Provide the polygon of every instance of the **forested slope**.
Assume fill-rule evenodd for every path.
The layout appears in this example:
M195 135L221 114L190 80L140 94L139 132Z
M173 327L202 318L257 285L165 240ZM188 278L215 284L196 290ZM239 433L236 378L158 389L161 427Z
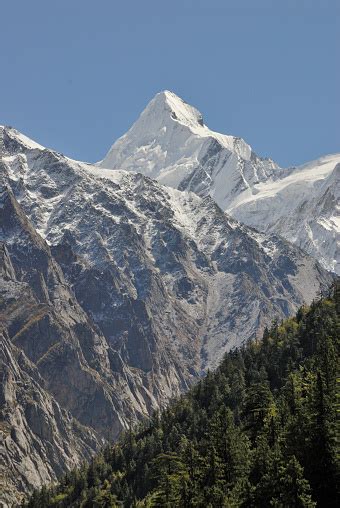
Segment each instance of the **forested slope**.
M185 395L174 401L162 412L124 435L117 444L104 450L91 464L66 475L57 486L35 492L26 507L116 507L268 507L339 507L336 489L339 478L339 467L336 445L336 400L337 366L339 360L340 310L340 287L338 286L326 297L321 298L309 307L302 307L295 317L274 325L265 331L262 341L249 343L244 348L229 352L216 372L210 373Z

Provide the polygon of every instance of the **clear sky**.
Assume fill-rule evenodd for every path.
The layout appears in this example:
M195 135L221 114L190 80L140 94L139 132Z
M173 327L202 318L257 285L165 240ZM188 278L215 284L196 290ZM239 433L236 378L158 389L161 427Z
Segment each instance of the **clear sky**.
M201 111L205 122L212 130L243 137L259 155L271 157L282 165L300 164L324 154L340 151L340 2L329 0L118 0L1 0L0 5L1 27L0 124L11 125L41 143L80 160L96 161L102 158L114 140L127 130L156 92L165 89L172 90Z

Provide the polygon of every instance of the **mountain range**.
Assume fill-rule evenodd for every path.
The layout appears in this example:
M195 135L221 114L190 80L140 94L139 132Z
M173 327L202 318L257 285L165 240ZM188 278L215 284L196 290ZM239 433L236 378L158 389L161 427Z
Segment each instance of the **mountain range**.
M298 167L282 168L271 159L259 157L243 139L213 132L204 124L202 114L171 92L167 91L157 94L128 132L115 142L104 159L98 164L102 167L138 172L157 180L161 183L182 190L192 191L203 197L210 195L221 208L235 218L262 231L278 233L318 259L324 267L340 274L340 249L339 245L340 227L339 219L340 209L340 154L329 155Z
M261 335L266 326L295 312L302 303L308 303L331 284L338 260L336 223L338 156L330 156L304 168L282 170L272 161L257 157L243 140L214 133L204 126L201 114L170 92L158 93L128 133L115 143L105 158L98 164L81 163L38 144L12 128L0 127L0 245L1 400L0 427L0 482L3 502L11 503L33 488L53 480L93 454L105 441L115 439L131 422L151 414L219 364L225 352ZM315 224L318 241L307 243L301 237ZM294 223L299 188L305 199ZM285 234L284 226L292 236L289 220L295 225L298 240ZM316 215L307 219L309 209ZM304 180L310 190L304 191Z

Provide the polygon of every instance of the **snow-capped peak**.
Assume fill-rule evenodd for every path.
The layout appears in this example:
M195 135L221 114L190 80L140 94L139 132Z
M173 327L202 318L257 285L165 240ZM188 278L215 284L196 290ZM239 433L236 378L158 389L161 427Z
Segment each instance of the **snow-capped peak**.
M204 124L201 113L170 91L162 91L154 97L128 132L115 142L107 155L98 165L106 169L122 169L147 175L165 185L182 190L192 191L201 196L210 195L221 208L238 219L258 229L274 231L300 246L320 260L326 268L340 272L338 203L339 199L339 155L328 157L301 167L281 168L270 159L258 157L243 139L214 132Z
M252 151L251 147L242 139L229 135L221 134L210 129L204 124L201 112L186 102L172 91L165 90L157 94L148 105L142 114L140 118L144 115L156 115L163 120L164 124L167 124L169 113L172 120L190 128L192 133L204 138L210 137L215 139L224 147L232 151L242 152L239 154L247 160L250 158Z
M203 119L201 113L195 108L184 101L173 92L166 90L156 94L156 95L148 105L143 114L150 116L150 114L160 116L169 114L172 119L188 126L198 127L197 125L203 126ZM167 122L167 119L162 118Z
M106 156L98 165L108 169L125 169L129 171L140 172L148 176L160 180L163 184L178 188L184 179L188 178L193 171L200 166L200 159L217 148L224 150L226 157L233 153L236 158L248 161L252 158L253 154L250 146L242 139L214 132L205 125L201 114L196 108L188 104L171 91L162 91L153 98L127 133L115 142Z

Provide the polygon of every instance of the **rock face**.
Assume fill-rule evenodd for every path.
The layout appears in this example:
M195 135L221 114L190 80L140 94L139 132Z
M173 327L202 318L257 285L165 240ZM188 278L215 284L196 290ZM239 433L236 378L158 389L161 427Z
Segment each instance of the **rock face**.
M266 235L241 224L223 212L210 197L165 187L145 176L125 171L112 171L74 161L42 147L12 129L2 128L3 151L0 163L0 317L2 336L1 426L12 431L1 440L0 454L13 472L13 484L19 492L56 476L92 453L105 438L113 439L133 420L149 413L185 389L209 368L215 367L228 349L256 336L276 317L280 319L294 312L301 303L308 302L331 283L331 277L313 258L276 235ZM21 465L28 452L32 461L25 469Z
M277 233L305 250L319 260L325 268L340 273L340 257L339 194L340 154L325 157L303 166L285 169L281 168L271 160L258 157L244 140L214 132L204 125L201 113L171 92L166 91L157 94L128 132L115 142L105 158L98 165L103 168L120 169L142 173L166 185L182 190L192 191L203 197L210 195L221 208L237 219L262 231Z
M28 491L33 487L37 487L55 480L68 469L74 468L83 460L89 460L99 444L98 440L93 432L79 424L67 411L63 410L53 397L43 388L45 384L37 369L28 359L24 353L10 342L6 332L2 332L0 339L0 373L1 377L0 392L0 402L1 406L0 421L0 500L5 506L9 506L21 500L23 493Z

